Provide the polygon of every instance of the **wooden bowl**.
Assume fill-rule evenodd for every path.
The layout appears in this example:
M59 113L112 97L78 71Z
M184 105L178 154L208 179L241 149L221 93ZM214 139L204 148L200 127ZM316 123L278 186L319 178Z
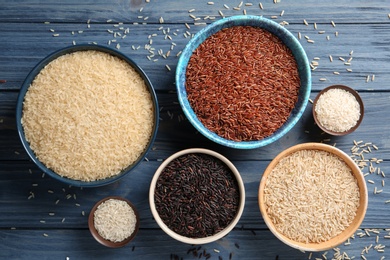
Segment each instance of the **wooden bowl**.
M260 210L263 218L267 226L276 237L286 244L294 248L305 251L323 251L331 249L341 244L353 235L360 226L364 219L368 203L368 196L366 184L364 177L356 163L345 153L337 148L326 144L316 143L306 143L294 146L287 149L282 152L274 158L266 169L260 183L258 197ZM345 162L350 168L352 173L356 179L360 194L359 205L357 209L356 215L351 224L343 231L338 235L325 242L317 243L305 243L294 241L278 231L267 212L264 200L264 189L266 185L267 178L281 159L291 154L301 150L322 150L334 154Z
M312 111L313 117L316 123L320 129L326 133L327 133L334 136L341 136L349 134L355 131L359 126L363 119L364 113L364 105L362 100L358 92L351 88L347 86L341 85L332 85L320 91L313 102ZM357 102L359 103L360 111L360 116L358 120L354 126L348 130L343 132L338 132L330 130L323 126L320 122L315 111L315 110L319 97L330 89L341 89L346 91L350 93L355 97Z
M117 196L109 196L97 202L91 210L89 216L88 221L89 229L92 235L96 240L98 242L103 245L107 247L114 248L119 248L124 246L134 239L139 229L140 224L140 220L138 212L133 204L128 200L124 198ZM124 240L120 242L114 242L107 240L100 235L96 229L94 223L94 214L99 205L108 200L112 199L121 200L127 202L128 204L133 210L136 217L136 223L135 228L133 232L129 237Z

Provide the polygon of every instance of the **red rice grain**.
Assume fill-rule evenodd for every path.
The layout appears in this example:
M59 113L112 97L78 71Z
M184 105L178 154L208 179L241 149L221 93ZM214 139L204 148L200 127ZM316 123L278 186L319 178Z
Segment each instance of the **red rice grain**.
M193 53L188 64L186 74L186 89L189 101L198 118L207 129L226 139L238 141L260 140L271 135L286 122L297 101L300 82L297 64L289 48L276 36L261 28L248 26L234 26L220 31L206 39Z

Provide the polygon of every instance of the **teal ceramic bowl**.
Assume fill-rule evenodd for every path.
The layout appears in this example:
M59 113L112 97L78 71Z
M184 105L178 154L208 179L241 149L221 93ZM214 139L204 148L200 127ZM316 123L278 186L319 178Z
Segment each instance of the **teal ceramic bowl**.
M159 117L159 111L157 97L153 87L149 79L142 69L131 59L122 53L113 49L98 45L74 45L76 46L67 47L54 52L49 55L36 65L28 75L25 80L22 86L17 100L16 111L16 123L17 129L21 142L30 158L44 173L54 178L55 179L70 185L78 187L96 187L110 184L117 181L125 176L129 173L144 159L151 147L155 139L157 133ZM124 169L116 175L108 178L89 182L63 177L44 165L37 157L31 148L29 143L26 139L25 134L21 120L23 113L23 104L25 96L32 82L44 67L52 61L63 55L79 51L85 51L88 50L92 50L104 52L119 58L125 61L137 71L144 81L151 95L154 112L154 125L152 130L152 134L146 147L142 154L141 153L136 161Z
M239 149L252 149L262 147L272 143L279 139L291 130L301 117L307 105L311 89L311 72L307 56L303 48L297 39L286 29L277 23L265 18L258 16L243 15L241 16L233 16L219 20L207 26L197 33L188 43L180 56L176 71L176 78L175 78L178 97L179 102L185 115L192 125L202 134L213 142L229 147ZM287 121L271 135L260 140L250 141L241 141L239 142L226 139L207 129L201 122L188 101L185 84L186 80L186 71L187 65L194 50L208 37L225 28L233 27L234 26L251 26L263 28L278 37L292 52L298 65L299 76L301 83L298 96L298 100Z

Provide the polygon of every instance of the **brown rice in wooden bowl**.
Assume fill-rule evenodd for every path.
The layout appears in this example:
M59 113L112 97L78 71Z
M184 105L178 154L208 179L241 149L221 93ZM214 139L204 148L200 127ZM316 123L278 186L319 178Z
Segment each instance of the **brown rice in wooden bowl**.
M366 183L360 169L348 155L336 147L319 143L305 143L288 148L275 157L266 169L260 183L258 199L261 213L266 224L273 234L283 242L291 247L305 251L324 251L335 247L350 238L363 222L367 208L368 200Z

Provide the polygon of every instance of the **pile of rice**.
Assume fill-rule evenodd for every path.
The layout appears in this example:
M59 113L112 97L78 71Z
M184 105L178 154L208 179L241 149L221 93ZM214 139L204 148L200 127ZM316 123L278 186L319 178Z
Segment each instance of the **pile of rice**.
M358 102L354 96L349 92L343 89L334 88L336 89L330 89L324 93L320 95L317 101L315 108L315 112L320 124L325 128L331 131L338 132L345 132L349 130L356 125L360 117L360 106Z
M118 174L125 168L135 162L144 151L151 137L154 121L154 112L152 98L142 77L126 62L119 58L103 52L92 51L80 51L61 56L48 64L34 79L26 94L23 107L22 123L26 139L37 157L44 165L63 177L84 181L93 181L107 178Z
M121 242L130 237L134 233L137 221L134 211L129 204L125 201L117 199L109 199L98 206L94 214L94 226L99 234L101 236L105 239L114 242Z
M304 243L318 243L327 241L343 232L352 222L358 209L360 196L356 178L352 175L350 167L338 157L326 151L314 150L302 150L291 154L280 160L268 176L264 190L264 198L267 214L279 232L292 240Z

